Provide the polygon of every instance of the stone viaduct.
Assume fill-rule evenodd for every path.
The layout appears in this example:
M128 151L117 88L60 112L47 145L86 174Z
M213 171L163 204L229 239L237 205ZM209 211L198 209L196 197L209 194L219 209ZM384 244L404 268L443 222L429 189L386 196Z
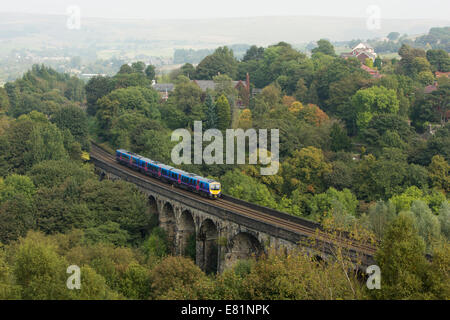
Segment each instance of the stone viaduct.
M141 177L137 174L131 174L119 165L113 165L91 156L97 172L105 178L125 180L135 184L140 190L148 196L151 214L157 215L159 224L167 233L171 254L184 255L195 250L195 260L197 265L206 272L221 272L232 265L239 259L244 259L264 253L269 246L278 249L282 248L287 252L298 246L299 242L307 240L308 236L249 217L234 210L229 210L212 205L211 202L202 202L178 191L178 188L163 188ZM247 203L237 199L228 198L236 202L240 202L262 211L271 211L271 213L281 215L285 218L296 222L309 223L311 228L319 226L317 224L266 208ZM325 252L318 257L325 258L328 254Z

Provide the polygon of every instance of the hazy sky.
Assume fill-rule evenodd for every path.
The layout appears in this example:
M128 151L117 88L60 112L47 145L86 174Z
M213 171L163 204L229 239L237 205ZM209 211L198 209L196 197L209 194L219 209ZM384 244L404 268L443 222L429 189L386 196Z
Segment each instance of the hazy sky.
M229 17L245 17L258 16L291 15L335 16L346 17L367 17L370 13L366 12L370 5L377 5L380 9L381 19L398 18L417 18L450 20L450 0L444 0L310 0L306 1L300 0L155 0L38 0L1 0L0 7L0 12L18 12L52 14L65 14L68 6L75 5L80 8L82 16L89 17L167 19L179 19Z

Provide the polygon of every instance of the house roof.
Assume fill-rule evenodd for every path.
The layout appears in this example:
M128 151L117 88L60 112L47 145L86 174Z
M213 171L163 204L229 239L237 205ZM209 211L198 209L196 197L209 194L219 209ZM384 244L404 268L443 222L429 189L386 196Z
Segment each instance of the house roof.
M444 76L448 78L450 78L450 72L444 72L436 71L435 73L436 77L440 77Z
M157 83L152 86L156 91L163 92L170 92L174 90L175 85L172 83L160 83L162 84Z
M194 82L203 90L201 91L205 91L208 89L214 90L215 88L216 83L212 80L191 80ZM243 84L245 87L245 83L243 81L239 80L237 81L232 81L233 86L236 88L239 84Z
M353 50L362 49L372 49L373 51L373 47L368 44L364 42L361 42L353 48Z
M438 89L436 84L432 84L434 85L429 85L424 88L424 92L426 93L430 93L437 90Z
M381 78L382 76L379 72L378 70L374 69L371 68L363 64L361 65L361 69L362 69L371 74L373 76L371 77L377 78Z

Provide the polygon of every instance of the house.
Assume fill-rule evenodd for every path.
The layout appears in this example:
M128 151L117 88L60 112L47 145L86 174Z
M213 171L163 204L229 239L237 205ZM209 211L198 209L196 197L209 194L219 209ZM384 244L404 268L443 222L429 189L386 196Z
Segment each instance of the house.
M377 55L374 50L371 46L365 43L359 43L358 45L353 48L351 52L341 54L341 57L345 59L352 57L356 58L363 64L365 63L366 59L370 59L374 62L377 56Z
M239 108L244 108L248 106L250 97L250 92L251 90L252 97L260 93L262 89L253 88L255 89L250 90L250 83L249 76L248 73L245 81L241 80L231 82L233 86L238 92L238 96L235 102ZM175 88L175 84L171 83L156 83L154 79L152 82L152 88L157 91L160 95L162 100L167 101L169 94L173 92ZM205 92L209 89L210 90L216 90L216 83L212 80L190 80L194 83L199 86L202 91Z
M173 83L156 83L153 79L152 84L152 88L157 91L160 95L162 100L165 101L168 99L168 95L174 90L175 86Z
M436 84L426 86L424 89L424 93L428 94L434 92L432 91L436 91L438 88L437 83L434 83Z
M238 96L236 101L236 105L240 108L244 108L249 105L250 89L250 85L249 76L248 72L245 81L240 80L236 81L232 81L233 88L238 91ZM216 83L212 80L190 80L197 84L202 90L204 92L209 89L214 91L216 87Z
M383 75L379 73L379 71L375 69L373 69L363 64L361 65L361 69L365 70L367 72L374 78L378 79L382 77Z
M450 72L444 72L436 71L435 74L436 78L445 77L450 78Z

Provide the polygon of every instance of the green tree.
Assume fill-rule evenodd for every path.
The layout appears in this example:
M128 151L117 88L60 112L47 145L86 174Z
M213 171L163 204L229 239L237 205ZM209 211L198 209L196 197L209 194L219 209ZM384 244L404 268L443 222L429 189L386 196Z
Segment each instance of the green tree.
M445 50L441 49L438 49L434 50L428 50L426 53L426 57L430 64L433 72L438 71L445 72L449 72L450 70L450 59L449 55Z
M206 97L205 106L206 104L205 118L206 116L205 125L205 129L216 128L217 128L218 124L218 114L217 112L216 105L213 100L211 95L209 93Z
M393 203L381 201L377 201L376 203L369 208L369 212L368 216L370 225L370 229L374 232L378 239L382 239L386 233L388 225L393 221L396 216L396 209Z
M331 165L326 162L322 150L312 147L308 147L294 151L293 156L287 159L283 164L283 169L284 181L287 183L286 188L291 191L299 187L302 192L319 193L325 191L325 183L324 181L325 175L331 172Z
M381 270L382 281L380 290L372 290L377 298L388 299L417 299L421 298L424 291L422 280L426 271L425 246L424 242L418 233L413 216L401 212L398 217L390 224L382 241L380 249L377 252L375 258Z
M227 98L223 95L221 95L216 101L216 107L218 118L218 123L217 121L218 129L221 130L225 130L229 128L230 127L231 117L231 111L229 103Z
M148 79L152 80L155 79L156 73L156 67L152 65L148 65L145 69L145 73Z
M398 39L400 37L400 33L398 32L390 32L387 36L387 37L390 41L394 41Z
M433 186L447 193L450 193L450 166L447 162L443 157L439 155L435 155L432 159L431 163L428 168L429 176Z
M64 299L68 299L71 291L67 289L66 284L67 277L66 270L69 264L64 259L56 253L56 245L39 233L30 232L26 237L19 242L15 258L14 273L17 283L21 288L21 298L26 299L40 300L47 299L51 300Z
M88 105L87 109L87 113L92 116L96 114L98 106L97 105L97 101L111 92L114 88L114 81L110 77L96 76L89 79L89 80L85 87L86 93L87 105Z
M59 129L63 130L68 129L72 135L83 147L85 149L89 150L88 131L88 122L86 114L82 109L76 106L65 106L59 110L52 116L51 121L57 125Z
M209 299L213 298L214 290L213 282L209 279L191 259L180 257L174 257L170 256L164 259L151 270L150 276L151 282L152 298L157 299Z
M334 56L335 56L335 52L334 47L328 40L324 39L319 39L321 40L317 41L317 47L313 49L312 50L312 54L319 53L319 52L327 55Z
M145 68L145 63L141 61L138 61L131 64L131 68L133 69L133 72L138 73L143 73Z
M4 88L0 88L0 114L5 113L8 111L9 107L9 98L5 89Z
M375 86L370 88L358 90L352 98L352 110L354 118L358 127L361 129L366 127L374 115L378 115L384 113L397 113L399 109L399 102L396 94L394 90L381 87Z
M196 77L201 80L211 80L215 76L219 74L225 74L229 76L233 79L236 77L237 71L237 67L238 63L234 56L233 51L228 48L227 46L217 48L213 54L209 55L202 60L198 65L196 69Z
M350 148L350 139L347 134L345 128L343 128L336 122L332 125L330 133L331 141L331 150L335 152L342 150L348 151Z

